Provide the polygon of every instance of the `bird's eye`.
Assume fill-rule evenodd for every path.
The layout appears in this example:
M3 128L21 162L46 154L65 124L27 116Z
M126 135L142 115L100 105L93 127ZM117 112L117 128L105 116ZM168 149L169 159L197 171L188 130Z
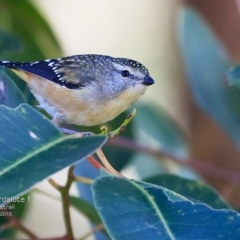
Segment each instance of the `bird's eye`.
M128 70L123 70L121 73L122 76L124 77L128 77L130 74Z

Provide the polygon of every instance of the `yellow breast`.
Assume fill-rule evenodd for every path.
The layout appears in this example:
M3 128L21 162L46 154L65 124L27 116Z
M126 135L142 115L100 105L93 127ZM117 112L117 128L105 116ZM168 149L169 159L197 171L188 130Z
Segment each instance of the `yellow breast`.
M111 100L101 101L98 100L87 87L78 90L74 90L64 87L45 79L29 73L15 70L15 73L25 81L27 82L37 100L38 100L41 107L47 111L50 115L54 117L57 115L59 120L64 123L86 126L91 126L105 123L113 119L128 108L134 102L145 92L146 86L139 84L126 90L116 98Z

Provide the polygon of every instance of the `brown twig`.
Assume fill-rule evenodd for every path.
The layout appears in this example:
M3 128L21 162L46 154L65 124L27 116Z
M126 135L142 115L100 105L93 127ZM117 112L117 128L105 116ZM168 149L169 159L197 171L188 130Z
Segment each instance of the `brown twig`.
M62 206L64 218L65 226L67 234L66 238L70 240L74 240L74 238L71 220L70 211L70 206L69 191L72 184L75 180L74 173L73 175L74 167L70 167L68 171L68 177L65 186L61 186L56 183L53 179L49 179L48 181L54 188L60 192L62 200Z
M126 138L120 137L116 138L110 139L109 140L106 145L120 147L134 151L145 153L157 157L157 158L166 157L171 160L177 163L182 165L186 165L191 167L198 171L200 173L207 174L211 176L214 176L218 178L223 178L231 182L240 184L240 174L233 171L227 170L223 168L207 163L202 162L195 159L183 158L178 157L172 154L162 150L156 149L137 143L132 140Z
M0 212L5 212L6 214L6 216L5 216L9 221L9 228L10 226L14 227L26 235L31 239L38 239L38 237L25 227L17 218L13 215L10 216L6 210L5 209L1 209ZM5 224L4 226L6 226ZM1 226L0 228L1 230Z
M54 179L50 178L51 179L48 179L49 184L57 190L60 191L60 189L63 187L61 186L57 183L56 182Z

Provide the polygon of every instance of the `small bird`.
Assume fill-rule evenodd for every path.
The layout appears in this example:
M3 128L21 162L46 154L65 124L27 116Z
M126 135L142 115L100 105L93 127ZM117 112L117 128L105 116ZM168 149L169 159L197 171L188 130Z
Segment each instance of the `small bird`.
M53 121L58 127L62 123L86 126L92 126L105 123L113 119L132 105L145 91L148 86L154 84L154 80L150 76L148 70L140 63L136 61L124 58L114 58L109 56L108 55L77 55L55 59L50 59L33 62L22 62L0 61L0 65L7 67L14 71L17 75L27 83L33 94L38 101L41 107L53 117Z

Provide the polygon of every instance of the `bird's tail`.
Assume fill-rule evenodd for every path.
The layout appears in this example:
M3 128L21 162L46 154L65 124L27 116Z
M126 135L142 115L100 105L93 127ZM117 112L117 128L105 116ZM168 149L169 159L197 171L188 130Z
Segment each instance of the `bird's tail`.
M23 80L28 83L30 78L30 76L31 74L27 72L23 71L22 72L19 68L18 70L18 65L22 64L21 63L8 61L0 60L0 66L3 66L9 68L17 75Z

